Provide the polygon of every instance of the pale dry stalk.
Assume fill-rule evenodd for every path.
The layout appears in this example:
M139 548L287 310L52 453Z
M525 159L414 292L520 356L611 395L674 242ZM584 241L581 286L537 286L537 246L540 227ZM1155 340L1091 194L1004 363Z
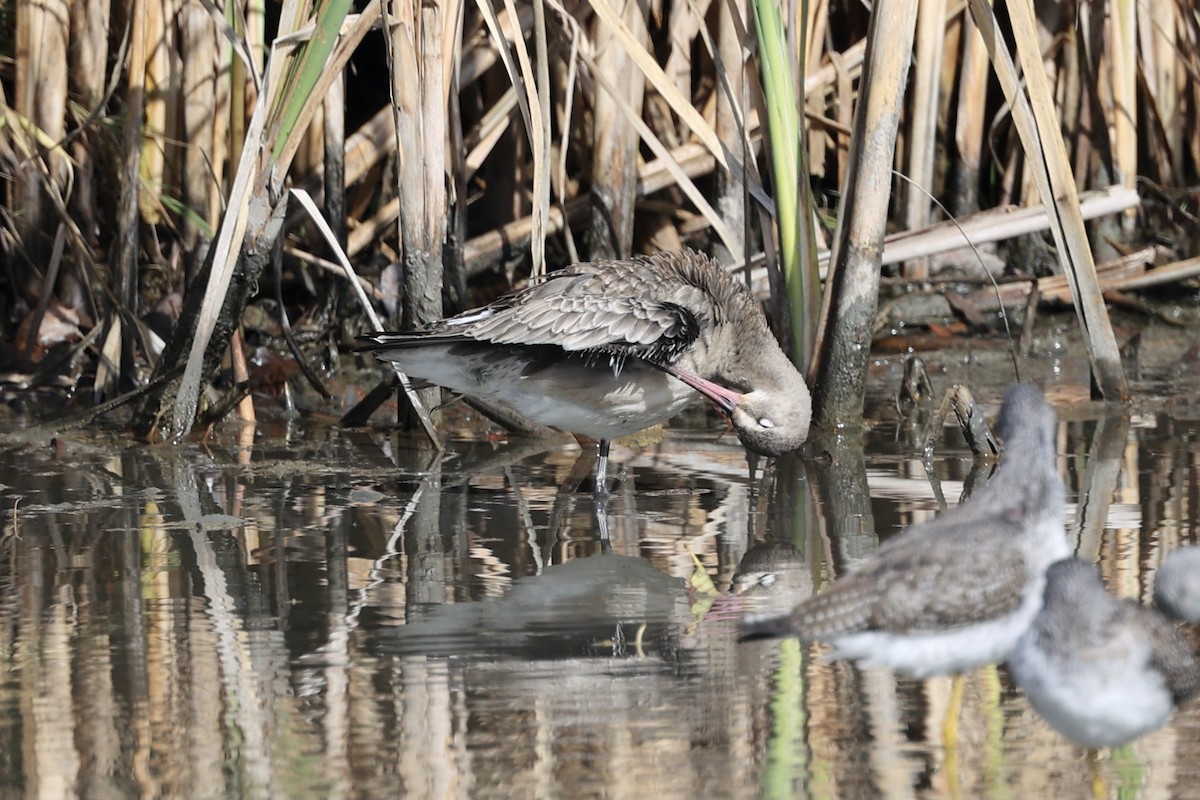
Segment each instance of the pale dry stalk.
M829 13L828 0L810 0L807 4L809 14L806 19L807 61L803 75L808 76L817 73L825 61L825 46ZM807 163L810 176L814 178L825 177L826 152L837 147L834 137L827 132L820 129L812 129L809 122L810 128L807 139L809 147ZM825 98L823 92L810 95L805 92L803 100L809 116L823 117L825 110Z
M743 120L747 103L745 77L747 68L743 54L747 52L749 44L743 40L748 14L745 0L722 0L719 4L717 41L720 58L715 68L725 73L718 82L716 94L715 121L714 128L723 146L731 153L736 153L743 164L752 160L746 151ZM748 220L748 193L739 173L719 171L716 190L718 195L715 207L728 226L735 240L731 243L733 251L726 254L722 261L733 263L744 261L748 256L745 232Z
M693 80L692 50L695 39L712 0L698 0L698 2L675 2L670 5L668 28L669 53L664 68L670 82L682 96L691 96ZM687 129L686 124L680 122L680 137L686 137Z
M78 0L71 4L70 47L68 52L70 60L70 88L89 114L97 110L104 94L107 71L107 53L110 6L109 0ZM87 241L93 243L99 232L97 209L99 188L96 184L97 164L95 157L96 140L90 130L76 137L71 146L71 154L75 164L75 185L71 197L71 210ZM77 305L67 296L59 296L69 305Z
M16 65L15 110L51 141L59 141L64 137L67 107L69 20L69 3L65 0L48 0L37 3L16 3ZM25 162L14 176L13 203L10 208L21 209L22 213L16 217L18 232L27 255L34 264L44 263L50 248L46 234L52 209L42 185L37 164ZM68 167L61 151L56 149L48 152L39 147L39 158L44 158L56 192L65 186L68 179Z
M1185 58L1181 58L1180 69L1185 69L1184 59L1189 75L1200 75L1200 20L1194 12L1195 7L1191 0L1178 0L1181 8L1193 12L1182 32L1181 51L1185 54ZM1193 164L1200 164L1200 79L1193 77L1189 89L1191 114L1186 130L1186 146L1190 153Z
M1112 0L1108 22L1109 43L1108 51L1113 97L1113 155L1116 181L1129 188L1136 187L1138 148L1137 62L1137 34L1135 0ZM1135 217L1131 214L1124 217L1122 226L1127 234L1131 233Z
M956 215L967 215L979 209L979 185L987 126L986 107L988 76L988 55L978 29L969 15L964 15L963 51L959 71L958 105L956 113L955 146L959 159L952 177L953 187L950 206Z
M946 21L947 0L920 0L916 36L916 65L908 142L908 176L912 183L906 190L905 222L907 229L919 229L929 224L934 172L934 163L939 103L938 97ZM916 280L928 278L929 264L921 258L905 264L905 275Z
M1071 285L1096 385L1105 398L1112 401L1128 400L1128 387L1111 326L1096 278L1095 266L1080 211L1078 194L1067 160L1057 116L1054 111L1036 32L1032 9L1027 0L1010 0L1007 4L1025 80L1025 91L1021 87L1012 58L997 34L993 9L983 0L971 0L971 11L984 36L1005 96L1011 107L1023 149L1044 205L1053 214L1051 227L1063 271Z
M617 98L599 88L595 94L593 113L593 138L591 183L592 219L588 232L590 254L594 258L628 258L632 249L639 134L622 113ZM596 69L622 94L622 100L639 114L641 110L645 89L645 80L614 29L597 18L592 38ZM644 46L649 40L641 5L635 0L599 0L611 4L637 41Z
M427 323L442 317L442 245L447 227L447 199L445 185L446 108L443 81L444 72L442 54L444 7L442 2L419 3L414 0L404 0L392 4L388 22L393 56L393 84L399 164L399 230L405 278L403 305L404 320L409 326Z
M1158 162L1159 180L1167 184L1183 172L1184 100L1181 90L1185 78L1179 47L1178 30L1183 26L1179 16L1179 8L1175 0L1148 0L1136 6L1141 69L1151 109L1157 117L1163 138L1162 146L1152 146L1148 149Z
M724 148L737 156L739 162L748 163L752 158L745 146L744 121L749 103L746 95L745 74L749 67L745 64L744 53L748 53L749 43L742 39L749 13L744 0L720 0L719 5L716 39L720 59L715 68L725 73L716 83L716 116L713 127ZM731 243L733 251L720 260L732 263L747 258L745 233L749 210L745 201L749 199L744 182L736 175L720 170L716 184L716 210L724 219L734 237Z
M823 388L815 397L814 419L827 430L861 419L869 348L865 346L874 327L880 276L880 259L890 196L891 174L902 101L910 63L910 50L895 43L912 41L917 13L917 0L876 0L868 29L867 50L852 140L849 168L838 210L838 225L833 245L832 272L826 284L819 327L821 350L815 354L809 373L809 383Z
M183 113L183 168L181 178L183 202L190 211L181 221L185 252L193 259L205 250L210 233L204 232L196 222L196 217L207 223L209 232L214 229L217 221L218 205L213 201L220 188L219 175L214 174L215 157L213 116L216 108L217 87L220 53L219 44L224 41L209 14L199 3L183 3L178 19L181 47L186 55L182 62L181 82ZM193 260L193 269L199 265Z
M161 196L166 186L166 142L175 132L170 126L172 105L177 93L172 67L172 54L178 46L174 36L174 19L176 11L176 0L165 0L165 2L149 2L142 5L145 18L142 22L144 70L143 123L139 175L143 185L138 195L139 212L147 224L157 224L163 220Z

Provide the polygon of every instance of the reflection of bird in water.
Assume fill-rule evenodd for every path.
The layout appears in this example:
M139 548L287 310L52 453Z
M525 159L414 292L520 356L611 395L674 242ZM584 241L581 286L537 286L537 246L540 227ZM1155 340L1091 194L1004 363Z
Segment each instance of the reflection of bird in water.
M750 636L796 633L803 639L834 644L833 657L854 659L868 667L889 667L916 677L960 672L1005 658L1041 608L1046 567L1069 554L1063 526L1064 490L1055 463L1056 416L1035 387L1017 383L1006 392L998 427L1006 445L1003 459L992 481L963 504L926 523L913 526L883 545L875 554L808 601L801 603L789 616L747 626Z
M1054 564L1048 569L1044 608L1008 660L1014 678L1039 713L1058 731L1075 742L1090 748L1118 746L1165 724L1177 704L1191 696L1200 686L1200 666L1182 634L1159 612L1131 600L1112 597L1104 588L1095 565L1074 557Z
M1200 626L1200 546L1188 546L1179 548L1170 554L1156 572L1154 591L1154 603L1168 616Z
M811 397L802 377L780 349L753 295L721 266L693 250L634 259L580 264L552 273L546 280L505 296L484 307L436 322L420 332L366 334L370 349L411 376L508 408L535 422L600 441L596 495L604 496L609 441L660 423L679 413L699 391L727 414L740 441L760 455L777 456L800 448L808 435Z
M810 567L799 550L788 543L756 543L743 556L732 579L730 590L742 599L742 612L759 617L773 617L786 613L798 603L810 597L813 592L813 580Z
M688 619L687 598L683 582L664 573L641 557L601 554L546 567L541 574L518 579L508 593L499 599L458 603L432 607L423 618L398 627L376 629L379 649L387 653L446 655L482 652L560 657L597 653L597 641L607 641L606 651L634 650L640 644L659 644Z

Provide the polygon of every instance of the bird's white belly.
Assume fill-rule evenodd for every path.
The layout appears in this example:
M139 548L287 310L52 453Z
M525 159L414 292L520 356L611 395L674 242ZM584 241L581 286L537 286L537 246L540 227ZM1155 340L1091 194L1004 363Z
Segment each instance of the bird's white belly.
M981 622L942 631L924 631L901 633L871 630L831 637L829 641L836 647L831 658L856 660L864 668L890 668L910 677L920 678L965 672L986 664L1004 661L1030 626L1041 607L1043 580L1025 588L1020 606L1010 613L989 619L981 615Z
M1055 729L1079 744L1093 748L1119 746L1164 724L1174 709L1173 699L1160 674L1147 666L1141 655L1110 649L1099 650L1090 656L1077 654L1069 658L1058 658L1033 644L1033 636L1021 641L1008 663L1014 677L1031 704Z
M440 345L397 349L380 353L381 357L396 362L405 373L466 395L504 404L534 422L597 439L611 439L630 434L666 420L680 412L696 395L689 387L660 370L631 360L616 377L605 361L590 366L581 359L565 359L543 369L529 370L529 362L516 355L482 351L462 355L463 348Z
M636 381L623 373L620 380L574 387L571 391L540 387L537 381L530 381L523 386L519 401L497 398L512 405L522 414L550 426L600 439L611 439L634 433L666 420L679 413L695 396L688 387L663 373L656 372Z

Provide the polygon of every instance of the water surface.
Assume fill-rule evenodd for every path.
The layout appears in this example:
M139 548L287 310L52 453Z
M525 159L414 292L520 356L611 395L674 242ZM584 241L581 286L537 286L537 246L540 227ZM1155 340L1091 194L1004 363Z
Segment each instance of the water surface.
M736 644L736 621L747 603L790 603L848 568L905 525L928 518L989 475L951 434L926 461L912 445L921 435L895 416L882 393L872 398L874 424L864 438L808 460L785 458L750 478L743 449L697 412L640 451L616 447L610 549L596 539L589 486L570 488L592 465L575 445L512 440L456 441L440 459L411 438L385 431L351 432L302 420L226 428L213 440L174 447L130 445L123 434L9 435L0 447L0 787L5 797L636 797L641 798L1092 797L1093 785L1084 753L1039 720L1001 667L969 674L956 730L946 729L950 680L918 682L822 661L819 649L788 640ZM1173 548L1196 541L1200 416L1188 402L1154 403L1130 416L1106 416L1076 389L1050 388L1061 412L1060 467L1068 488L1067 531L1076 552L1099 563L1111 592L1146 599L1156 567ZM1192 704L1167 727L1099 760L1100 789L1110 797L1200 797L1200 704ZM728 592L741 563L766 559L790 578L758 598ZM998 384L979 393L992 412L1001 390ZM694 581L698 563L717 594Z

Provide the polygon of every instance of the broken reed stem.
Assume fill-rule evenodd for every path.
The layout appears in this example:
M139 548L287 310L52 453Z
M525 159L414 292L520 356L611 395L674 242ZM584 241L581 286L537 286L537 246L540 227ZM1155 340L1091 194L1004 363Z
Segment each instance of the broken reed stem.
M910 42L916 24L916 0L877 0L868 28L868 44L844 193L840 199L830 278L825 288L819 332L822 344L809 371L809 384L818 388L814 398L814 420L828 430L861 420L869 348L862 344L870 340L877 305L881 254L890 193L892 164L904 90L907 80L910 58L907 48L895 47L895 41Z

